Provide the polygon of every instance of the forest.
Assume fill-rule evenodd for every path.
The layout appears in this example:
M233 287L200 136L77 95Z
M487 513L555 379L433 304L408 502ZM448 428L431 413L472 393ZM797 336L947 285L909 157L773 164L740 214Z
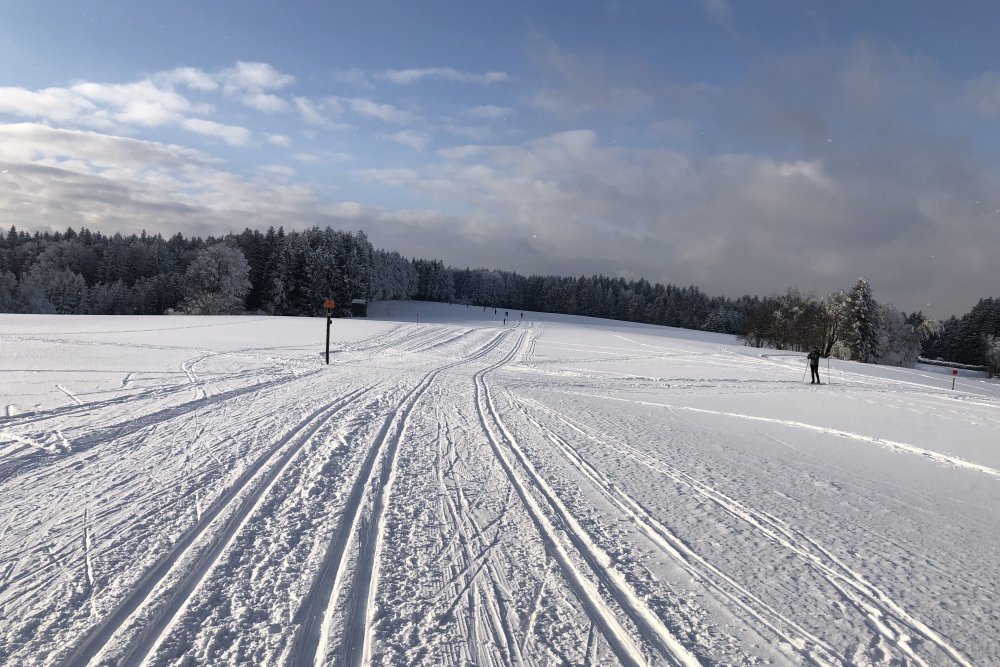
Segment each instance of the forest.
M749 346L800 351L817 347L824 356L911 367L920 357L986 367L993 375L1000 367L1000 299L984 298L967 314L941 322L929 321L919 312L907 314L875 299L871 285L862 277L849 290L839 290L820 298L791 289L782 295L726 297L705 295L697 286L677 286L599 275L583 276L525 275L488 268L453 268L436 259L406 258L398 252L374 248L363 231L350 232L316 227L300 231L245 229L242 233L216 237L104 234L86 229L28 233L15 227L0 232L0 312L76 314L239 314L248 312L290 316L320 316L324 299L331 298L340 306L336 314L346 316L351 299L379 300L416 299L498 308L581 315L734 334Z

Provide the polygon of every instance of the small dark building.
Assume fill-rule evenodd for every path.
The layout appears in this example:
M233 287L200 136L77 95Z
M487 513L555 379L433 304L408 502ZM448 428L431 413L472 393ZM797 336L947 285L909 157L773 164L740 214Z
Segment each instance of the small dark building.
M354 317L367 317L367 300L363 299L353 299L351 303L351 315Z

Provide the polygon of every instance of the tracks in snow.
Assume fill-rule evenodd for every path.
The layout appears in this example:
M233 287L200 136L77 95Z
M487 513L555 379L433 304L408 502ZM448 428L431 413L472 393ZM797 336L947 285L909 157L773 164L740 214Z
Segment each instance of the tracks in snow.
M611 564L610 557L593 542L580 524L538 472L503 422L494 406L486 376L515 357L524 338L523 334L518 346L499 362L477 373L475 377L475 402L480 422L497 459L576 596L621 663L627 665L645 665L646 660L640 647L604 597L606 593L635 626L641 637L672 664L689 667L700 664L696 657L681 643ZM590 570L589 576L578 563L581 559ZM557 529L557 522L564 530Z
M609 448L670 479L713 504L798 560L829 584L844 600L861 614L878 639L896 650L902 659L916 665L927 667L932 664L916 653L913 644L914 638L934 646L960 667L971 667L970 661L935 631L906 610L879 587L837 557L812 537L766 512L749 507L711 486L633 446L592 435L569 417L552 412L554 416L574 431L604 447ZM587 466L578 453L563 442L568 459L580 462L582 472L604 488L605 495L617 496L616 505L628 513L651 539L686 564L686 569L697 568L697 579L715 581L713 587L755 617L765 621L769 629L794 640L791 644L820 664L842 664L834 649L759 600L685 545L626 493L601 477L593 467Z
M343 664L358 665L368 662L370 624L378 575L378 562L384 530L384 518L394 479L395 457L400 442L405 436L409 416L418 402L438 376L448 369L480 359L497 349L508 335L504 331L470 357L446 364L431 371L407 394L386 421L369 451L354 482L314 583L300 606L294 621L301 627L288 655L288 663L296 665L318 664L328 652L337 647ZM344 626L339 647L330 646L335 639L328 635L329 622L340 597L347 595ZM357 557L354 572L347 573L346 561L352 541L357 541Z
M580 434L586 435L583 431L536 401L515 398L514 402L519 406L526 419L537 428L556 449L584 478L589 480L613 506L634 523L661 551L676 562L697 581L721 594L724 598L745 612L795 649L804 660L821 667L829 665L844 665L834 648L775 609L697 553L623 489L587 461L574 446L535 418L528 409L529 404L547 412Z
M114 662L129 665L138 664L153 649L165 630L164 624L178 614L226 546L238 532L279 475L314 434L342 410L374 387L369 386L344 395L315 411L254 461L212 505L203 509L197 522L161 557L156 565L142 576L122 602L73 649L62 663L68 666L85 664L101 654L120 631L127 629L131 622L141 615L142 626L128 639L126 648ZM184 572L173 573L175 566L187 561Z

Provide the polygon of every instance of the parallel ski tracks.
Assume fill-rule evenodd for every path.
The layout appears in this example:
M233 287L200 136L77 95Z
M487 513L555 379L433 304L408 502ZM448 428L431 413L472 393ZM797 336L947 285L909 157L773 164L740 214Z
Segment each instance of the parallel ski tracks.
M480 422L497 459L576 596L621 663L632 666L645 665L646 661L641 648L602 595L602 588L609 594L645 640L672 664L685 667L700 665L699 660L671 632L617 571L610 564L610 558L590 538L576 519L540 475L503 422L493 403L486 375L514 359L524 339L523 333L517 347L497 363L475 374L474 398ZM577 559L582 560L590 570L590 577L579 567Z
M295 456L319 429L345 408L375 388L372 384L339 397L316 410L254 461L213 504L203 510L199 519L136 583L128 596L74 648L61 664L69 666L87 664L97 656L140 610L151 606L144 620L144 627L116 660L117 664L138 665L160 639L165 621L172 619L183 607L229 543L244 525L258 503ZM189 559L193 560L161 601L157 599L157 590L178 563ZM218 526L216 521L236 502Z
M391 494L394 478L396 452L406 433L408 418L416 405L439 375L449 369L481 359L497 349L507 337L507 332L502 332L472 355L441 366L427 373L390 414L369 450L350 491L319 571L294 620L300 628L290 649L286 662L291 665L309 665L321 663L334 640L329 635L329 620L341 596L346 595L345 623L340 639L340 663L350 665L364 665L370 657L370 624L373 611L386 510ZM358 541L354 571L347 572L347 557L354 540Z
M833 587L847 603L856 608L876 635L898 651L905 661L926 667L931 663L915 652L912 640L917 638L937 648L960 667L971 667L971 663L934 630L908 612L878 587L838 558L814 539L766 512L748 507L711 486L631 445L596 437L568 417L544 408L573 430L601 445L610 448L690 489L731 516L748 525L772 543L787 550ZM810 650L810 660L842 664L834 654L835 649L789 621L755 597L748 597L747 592L676 539L666 528L657 522L639 504L616 486L613 491L619 498L618 506L627 508L647 534L653 533L658 536L654 541L677 550L680 558L702 567L701 577L710 576L718 577L716 583L731 587L736 599L742 599L741 606L749 612L753 606L761 616L769 616L772 620L771 629L776 631L783 625L786 632L797 632ZM591 475L595 470L587 464Z
M803 659L820 666L844 664L834 648L773 608L696 552L645 509L642 505L585 459L573 445L536 419L527 409L529 403L546 411L551 412L539 403L511 396L525 416L562 454L564 458L598 489L609 502L637 525L662 552L670 557L694 578L715 591L758 621L780 639L796 649ZM558 419L562 419L560 415L552 413Z

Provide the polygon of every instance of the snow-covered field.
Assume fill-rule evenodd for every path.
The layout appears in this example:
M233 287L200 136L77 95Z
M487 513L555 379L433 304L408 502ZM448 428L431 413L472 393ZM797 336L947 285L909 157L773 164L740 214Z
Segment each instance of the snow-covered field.
M807 383L802 356L743 348L724 336L579 318L498 312L437 303L375 304L372 319L334 321L331 365L322 364L323 318L0 316L0 664L506 665L617 664L998 665L1000 653L1000 386L983 378L961 377L954 392L947 369L905 370L823 361L823 387Z

